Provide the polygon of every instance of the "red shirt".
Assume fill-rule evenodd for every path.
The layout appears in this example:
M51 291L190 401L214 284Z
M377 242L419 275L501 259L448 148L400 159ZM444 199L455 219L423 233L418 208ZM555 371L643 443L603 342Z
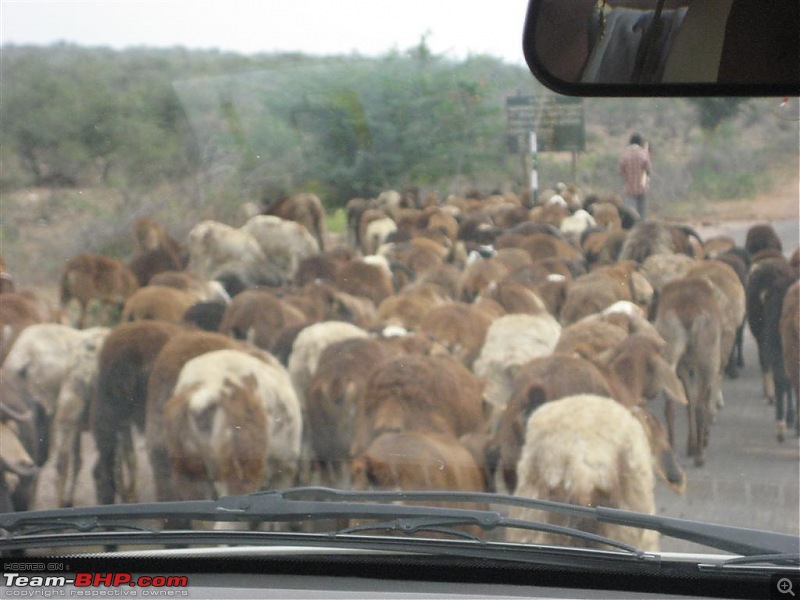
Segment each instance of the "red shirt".
M648 151L643 147L636 144L631 144L625 150L619 160L618 167L618 173L623 177L623 195L628 196L636 196L644 194L647 190L647 178L643 176L645 173L649 174L651 166L650 157Z

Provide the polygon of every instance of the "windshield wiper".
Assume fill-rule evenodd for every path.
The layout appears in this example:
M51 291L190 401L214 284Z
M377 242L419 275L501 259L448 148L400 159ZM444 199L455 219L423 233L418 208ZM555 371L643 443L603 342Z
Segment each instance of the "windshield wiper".
M664 535L743 555L797 555L800 542L797 536L644 514L602 507L591 507L487 493L433 491L369 492L346 491L315 487L305 487L222 498L216 501L191 501L99 506L0 514L0 527L11 535L0 540L0 549L12 540L53 531L72 529L82 532L121 527L156 532L134 525L130 521L173 518L214 521L287 523L331 519L370 519L378 522L331 531L328 536L346 536L369 530L383 530L411 534L423 531L435 531L484 542L453 527L474 526L487 531L499 528L515 528L549 532L609 546L641 558L646 554L618 541L575 529L526 520L509 518L496 511L461 509L392 503L411 502L480 503L529 508L640 528L656 530Z
M314 495L319 498L347 500L422 501L476 502L529 508L575 516L593 518L599 522L610 523L644 529L654 530L668 537L696 543L709 547L746 556L777 555L800 556L800 537L794 535L641 513L605 507L587 507L558 502L530 499L514 496L475 492L399 492L373 491L369 492L347 491L325 488L305 487L283 491L286 498Z

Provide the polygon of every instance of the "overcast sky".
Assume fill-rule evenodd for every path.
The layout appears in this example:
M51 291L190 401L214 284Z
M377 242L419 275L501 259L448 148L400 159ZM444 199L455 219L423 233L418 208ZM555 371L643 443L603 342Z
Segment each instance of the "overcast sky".
M521 34L528 0L220 0L216 2L205 0L0 0L0 43L44 45L64 41L93 46L108 46L119 49L131 46L213 48L246 54L277 51L300 51L310 54L338 54L356 52L365 55L378 55L393 49L403 50L415 46L425 34L434 53L461 59L469 54L488 54L524 65L521 48Z

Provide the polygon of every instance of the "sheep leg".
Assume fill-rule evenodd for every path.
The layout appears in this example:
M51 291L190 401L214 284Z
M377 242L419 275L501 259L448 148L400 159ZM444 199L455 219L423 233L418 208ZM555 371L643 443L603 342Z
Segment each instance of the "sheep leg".
M786 374L782 353L778 352L774 357L770 366L773 376L772 381L774 393L776 409L777 433L777 438L780 443L784 441L788 425L794 422L794 408L790 383Z
M120 434L120 442L116 456L115 463L115 478L117 482L117 487L120 491L120 496L124 502L132 503L137 501L136 492L136 476L137 462L130 429L128 428Z
M737 329L736 336L736 340L734 346L737 351L737 366L741 368L745 367L744 362L743 350L744 338L744 333L745 321L743 321Z
M698 427L697 418L698 412L696 404L697 403L690 400L687 410L688 414L688 428L687 451L687 455L691 457L696 457L699 451L698 436Z
M711 403L716 400L715 396L716 386L713 384L715 373L706 371L698 374L698 396L694 407L696 414L696 443L697 452L694 458L694 464L698 467L703 466L705 462L705 448L707 447L710 435L710 412Z
M737 360L737 349L738 339L732 347L725 368L725 374L731 379L737 379L739 372L739 368ZM737 338L738 336L738 330L737 332Z
M57 456L56 470L58 474L57 477L57 495L60 507L71 507L74 503L74 496L77 478L81 463L81 453L80 432L70 432L71 436L71 454L63 449L61 444L58 445L60 449Z
M675 409L674 402L667 398L665 404L664 412L667 429L668 440L671 447L674 448L674 431Z
M776 402L776 395L774 369L770 366L762 373L763 379L764 392L768 404L771 405Z
M86 326L88 307L88 303L82 300L79 300L80 308L79 320L78 325L78 329L84 329Z
M93 472L95 483L98 504L114 504L116 497L116 483L114 479L114 468L115 458L117 450L118 440L116 435L104 435L95 428L95 436L98 453L98 457Z

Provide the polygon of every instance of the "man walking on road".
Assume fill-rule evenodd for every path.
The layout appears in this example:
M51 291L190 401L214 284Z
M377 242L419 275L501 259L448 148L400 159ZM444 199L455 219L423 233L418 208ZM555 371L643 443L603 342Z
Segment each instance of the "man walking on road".
M638 213L642 220L646 219L646 194L648 189L651 164L649 152L642 138L638 133L634 133L629 140L629 144L618 161L618 171L623 181L623 199L626 206L633 209Z

